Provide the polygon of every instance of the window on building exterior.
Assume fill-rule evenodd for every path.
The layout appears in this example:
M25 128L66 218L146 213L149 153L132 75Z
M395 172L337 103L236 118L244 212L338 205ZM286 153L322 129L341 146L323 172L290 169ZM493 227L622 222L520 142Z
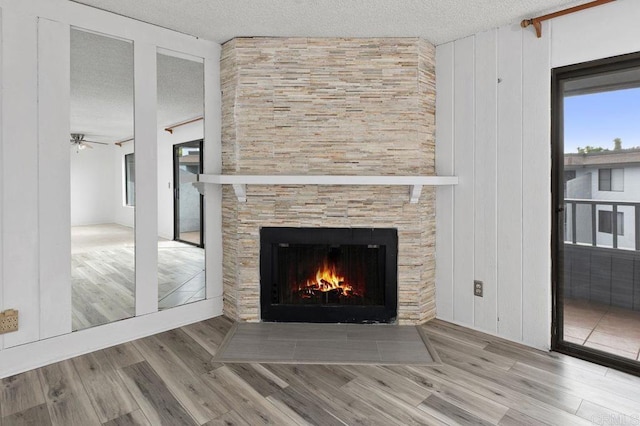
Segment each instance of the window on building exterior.
M124 156L125 170L125 201L127 206L135 206L135 154L131 153Z
M600 210L598 214L598 228L599 232L605 233L612 234L613 226L613 211L604 211ZM617 212L617 235L624 235L624 212Z
M624 191L624 169L599 169L598 172L599 185L598 187L599 191Z

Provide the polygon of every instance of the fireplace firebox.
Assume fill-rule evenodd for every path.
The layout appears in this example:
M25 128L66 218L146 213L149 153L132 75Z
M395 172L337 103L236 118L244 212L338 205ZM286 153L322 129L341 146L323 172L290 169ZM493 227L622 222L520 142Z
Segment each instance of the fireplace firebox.
M265 321L300 322L350 322L355 323L378 322L392 322L397 317L397 261L398 239L396 229L380 228L371 229L357 228L303 228L265 227L260 229L260 248L261 318Z

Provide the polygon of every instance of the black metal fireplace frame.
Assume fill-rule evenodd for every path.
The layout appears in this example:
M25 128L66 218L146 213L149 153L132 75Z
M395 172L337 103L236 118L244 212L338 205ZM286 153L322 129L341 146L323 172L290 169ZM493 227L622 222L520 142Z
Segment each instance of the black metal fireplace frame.
M260 285L261 315L262 320L272 322L307 322L342 323L393 322L397 316L398 283L397 278L398 239L397 229L385 228L303 228L281 227L262 227L260 231ZM273 248L286 243L291 244L349 244L385 246L386 252L384 267L385 273L385 305L365 306L340 306L273 304L271 296L276 258ZM301 229L305 231L305 235L300 234Z

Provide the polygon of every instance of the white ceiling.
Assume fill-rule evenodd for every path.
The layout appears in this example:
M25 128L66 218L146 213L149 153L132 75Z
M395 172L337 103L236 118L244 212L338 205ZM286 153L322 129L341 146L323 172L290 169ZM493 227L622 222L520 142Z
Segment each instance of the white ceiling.
M578 4L586 3L591 0L249 0L71 0L153 24L220 43L236 37L263 36L283 37L288 36L317 37L421 37L437 45L509 23L517 24L523 19Z
M520 20L589 1L559 0L135 0L71 0L220 43L239 36L371 37L420 37L439 44L509 23L517 25ZM71 80L72 84L71 117L71 132L85 134L88 140L111 142L131 138L133 133L133 46L129 42L81 31L73 31L71 39L72 55ZM162 55L158 55L158 118L160 127L203 115L203 63Z

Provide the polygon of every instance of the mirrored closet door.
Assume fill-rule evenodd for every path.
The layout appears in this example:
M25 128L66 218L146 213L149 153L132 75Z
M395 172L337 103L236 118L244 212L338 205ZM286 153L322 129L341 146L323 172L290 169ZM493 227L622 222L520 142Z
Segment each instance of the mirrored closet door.
M79 330L135 316L135 255L134 216L136 200L134 138L134 85L133 42L79 29L71 28L71 98L69 148L70 157L72 269L72 330Z
M161 310L205 299L204 199L194 184L203 168L204 90L204 65L202 59L166 50L159 50L157 54L158 144L158 180L159 184L158 201L158 306Z

